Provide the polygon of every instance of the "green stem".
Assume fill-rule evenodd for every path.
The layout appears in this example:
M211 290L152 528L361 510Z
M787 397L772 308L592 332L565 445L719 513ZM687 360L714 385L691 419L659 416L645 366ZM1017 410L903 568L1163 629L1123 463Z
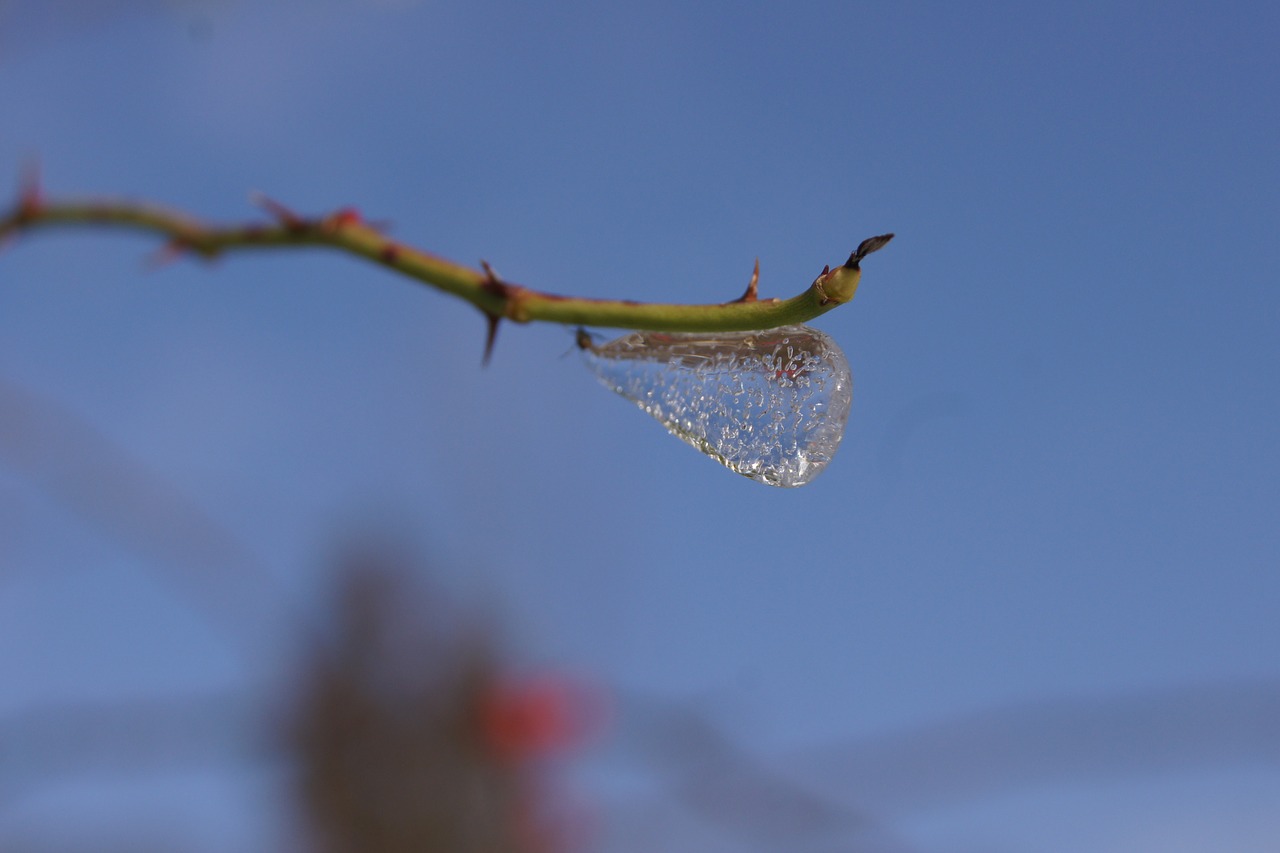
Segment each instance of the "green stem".
M463 299L495 320L504 318L520 322L541 321L575 325L673 331L748 331L806 322L851 299L859 282L861 257L885 244L891 235L866 240L844 265L824 272L806 290L788 299L757 300L753 285L740 300L716 304L684 305L570 297L538 291L498 279L490 269L472 269L393 240L363 221L354 210L344 209L320 218L302 218L275 203L263 199L264 206L276 217L274 222L229 226L210 226L184 213L149 204L124 201L94 201L46 202L34 188L26 192L15 207L0 218L0 239L22 232L57 226L107 227L154 233L167 239L165 255L174 256L189 252L211 259L231 250L322 246L357 255Z

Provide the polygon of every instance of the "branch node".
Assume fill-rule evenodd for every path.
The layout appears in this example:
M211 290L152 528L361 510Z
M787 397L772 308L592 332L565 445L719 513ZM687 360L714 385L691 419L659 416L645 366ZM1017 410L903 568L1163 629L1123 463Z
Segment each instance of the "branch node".
M825 291L823 284L830 275L831 271L829 265L824 265L823 271L815 280L813 284L814 289L818 292L820 298L819 304L824 306L836 301L828 296Z
M388 241L382 247L379 253L379 259L384 263L390 265L394 265L399 261L401 250L400 246L396 243L392 241Z
M503 280L489 263L483 259L479 262L484 272L484 277L480 284L482 290L499 298L502 302L500 315L518 322L528 321L519 307L520 296L524 289Z
M481 258L480 264L484 272L484 278L480 285L483 290L501 298L503 302L502 313L493 313L485 311L487 330L482 365L487 367L490 362L499 326L504 314L508 312L511 301L511 287L504 282L489 263Z

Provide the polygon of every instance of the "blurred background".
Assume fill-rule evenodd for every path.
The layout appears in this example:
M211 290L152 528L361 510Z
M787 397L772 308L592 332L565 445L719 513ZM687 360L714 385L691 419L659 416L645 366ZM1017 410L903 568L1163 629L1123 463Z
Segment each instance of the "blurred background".
M378 701L489 695L475 685L553 672L599 697L599 720L515 784L500 772L483 802L502 809L533 791L572 831L535 841L477 840L472 849L829 851L1273 851L1280 844L1280 10L1273 4L517 4L508 2L0 2L0 173L38 159L50 195L152 198L221 222L260 217L247 201L257 189L307 214L354 204L401 240L544 290L657 301L719 302L740 295L758 255L762 296L793 296L864 237L894 230L897 240L865 263L856 301L815 322L847 352L854 374L853 410L840 454L816 483L773 490L727 472L600 387L557 326L507 327L481 369L483 320L473 308L334 253L272 252L147 269L156 241L104 231L40 231L0 252L0 850L348 850L316 818L327 811L304 781L351 728L318 722L327 674L384 672L366 661L386 645L393 661Z

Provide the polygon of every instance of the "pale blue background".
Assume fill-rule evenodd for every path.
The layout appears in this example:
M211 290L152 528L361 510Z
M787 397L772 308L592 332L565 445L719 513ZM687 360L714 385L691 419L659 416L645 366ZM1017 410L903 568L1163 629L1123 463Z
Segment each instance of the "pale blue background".
M807 780L805 754L1016 704L1273 683L1280 678L1280 344L1280 58L1280 13L1274 3L927 4L79 3L0 2L0 173L39 157L50 193L134 194L226 220L254 216L246 193L258 189L310 213L355 203L403 239L468 264L484 257L511 280L561 292L667 301L717 301L738 296L758 255L762 295L793 295L868 235L893 230L898 240L868 261L858 299L816 323L842 344L855 371L854 409L841 453L820 480L798 491L771 490L719 469L593 382L556 326L505 327L490 368L479 368L483 323L469 307L369 266L322 252L257 255L143 271L152 243L132 236L45 232L0 253L0 377L78 415L242 543L229 563L265 565L286 600L305 608L321 596L332 545L372 521L417 540L441 572L502 611L524 662L579 672L617 691L624 710L651 701L698 709L742 747ZM243 590L239 575L131 546L127 529L69 506L29 451L8 449L0 479L0 712L66 701L240 690L271 671L292 625L278 614L250 652L197 587ZM1023 784L893 814L845 801L885 822L903 849L927 851L1273 850L1280 841L1280 781L1270 729L1271 763L1207 758L1176 770ZM275 842L268 775L233 765L120 782L111 772L32 785L11 764L0 812L1 840L131 838L148 819L192 850L264 849ZM581 786L606 817L681 810L643 747L604 753ZM647 824L646 849L786 849L671 816ZM600 847L638 850L628 831L613 831ZM622 714L614 728L620 742L644 726Z

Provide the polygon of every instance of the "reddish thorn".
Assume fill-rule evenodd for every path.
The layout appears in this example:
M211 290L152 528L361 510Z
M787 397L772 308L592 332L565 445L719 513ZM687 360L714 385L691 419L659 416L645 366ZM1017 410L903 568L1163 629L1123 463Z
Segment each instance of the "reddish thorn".
M274 217L282 224L292 229L298 229L305 228L307 224L305 220L289 208L260 192L251 192L251 201L266 211Z
M482 259L480 264L485 274L486 280L483 285L485 289L491 292L502 296L506 296L506 285L488 262Z
M149 270L156 270L169 265L177 260L184 254L191 249L191 246L180 238L174 237L157 250L147 257L144 263L145 268Z
M485 275L484 279L481 283L481 287L484 291L497 296L504 300L503 308L507 312L507 316L511 316L510 311L514 288L502 280L490 264L482 259L480 263Z
M400 249L398 245L388 242L380 251L379 255L382 262L389 264L394 264L399 260Z
M18 217L24 219L33 218L38 215L44 206L45 200L41 184L40 165L38 159L32 158L23 166L18 199Z
M487 329L486 338L482 360L482 367L486 367L489 365L495 344L499 325L502 319L499 315L486 314Z
M742 297L735 301L739 302L744 302L748 303L757 301L758 295L759 262L757 257L755 264L753 273L746 290Z

